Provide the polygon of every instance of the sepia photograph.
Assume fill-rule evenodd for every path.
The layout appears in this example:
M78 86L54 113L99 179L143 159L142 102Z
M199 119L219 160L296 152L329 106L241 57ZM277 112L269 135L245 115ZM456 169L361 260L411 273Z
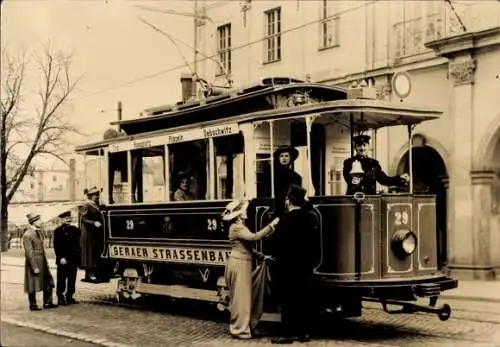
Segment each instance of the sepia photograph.
M11 347L222 347L288 345L327 347L500 347L500 0L0 0L0 345Z

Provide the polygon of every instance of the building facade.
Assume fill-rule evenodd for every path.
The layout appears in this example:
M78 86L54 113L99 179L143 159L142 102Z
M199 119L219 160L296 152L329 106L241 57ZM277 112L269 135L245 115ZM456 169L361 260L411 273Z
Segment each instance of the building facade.
M388 101L439 107L444 113L441 119L417 125L413 140L415 185L421 191L438 195L438 241L441 265L454 276L465 279L500 279L500 3L496 1L424 1L363 1L303 0L278 2L245 0L237 2L201 2L200 16L196 23L197 47L202 54L198 56L197 71L200 76L216 85L225 86L232 80L235 86L247 85L267 76L289 76L311 81L347 87L354 82L367 84L376 88L378 97ZM406 127L397 127L377 131L374 152L389 175L407 171L409 141ZM399 71L409 77L408 94L403 96L394 89L393 78Z
M76 197L75 193L77 188L83 191L82 181L83 172L77 172L75 166L75 159L71 159L69 163L68 169L35 169L26 174L12 199L11 203L38 202L51 201L74 200Z

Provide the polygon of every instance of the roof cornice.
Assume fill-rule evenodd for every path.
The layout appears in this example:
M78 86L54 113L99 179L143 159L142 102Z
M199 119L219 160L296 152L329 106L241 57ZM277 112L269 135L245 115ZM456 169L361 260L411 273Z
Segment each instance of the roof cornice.
M500 27L495 27L495 28L474 32L465 33L458 35L428 42L424 45L434 50L438 56L451 57L466 53L471 53L477 49L491 46L500 45Z

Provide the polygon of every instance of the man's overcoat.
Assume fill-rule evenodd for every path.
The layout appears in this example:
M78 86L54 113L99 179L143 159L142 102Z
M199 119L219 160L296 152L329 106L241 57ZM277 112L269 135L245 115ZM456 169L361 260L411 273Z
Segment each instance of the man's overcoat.
M23 235L23 244L26 258L25 265L24 288L25 293L35 293L41 291L47 287L54 288L54 281L50 271L45 253L43 242L40 232L30 227ZM38 274L33 273L35 269L39 270Z

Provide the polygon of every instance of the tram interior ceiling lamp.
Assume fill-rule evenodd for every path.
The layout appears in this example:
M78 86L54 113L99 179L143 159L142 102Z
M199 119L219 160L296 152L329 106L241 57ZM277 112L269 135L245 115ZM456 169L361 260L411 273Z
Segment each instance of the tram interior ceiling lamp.
M392 244L391 242L392 249L394 253L398 258L402 259L414 253L417 243L417 239L415 234L409 230L402 229L395 232L392 238Z

